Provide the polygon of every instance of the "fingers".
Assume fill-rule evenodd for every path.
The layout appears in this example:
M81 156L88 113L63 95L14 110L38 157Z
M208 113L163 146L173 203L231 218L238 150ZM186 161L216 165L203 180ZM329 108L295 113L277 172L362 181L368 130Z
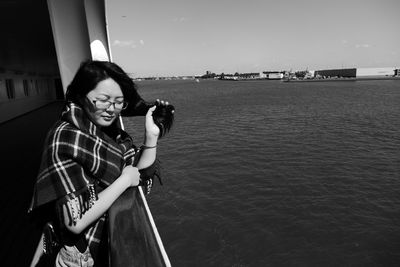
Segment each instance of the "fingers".
M156 101L156 105L167 106L171 104L167 101L162 100L158 99ZM175 110L173 108L172 106L171 113L174 113Z
M157 99L156 102L159 104L164 105L168 105L169 104L168 101L164 101L164 100Z
M150 107L148 111L152 113L152 111L153 113L156 108L155 104L153 107L152 105L151 109Z
M127 183L128 183L130 187L133 186L137 186L139 182L140 177L140 173L137 167L133 167L132 165L128 165L123 168L122 173L124 174L124 178L122 179L127 179Z
M156 105L155 105L150 108L149 109L146 114L146 125L149 122L153 122L153 112L155 111L156 107Z
M169 104L169 102L167 101L162 100L158 99L157 98L156 102L161 105L166 106L170 105Z

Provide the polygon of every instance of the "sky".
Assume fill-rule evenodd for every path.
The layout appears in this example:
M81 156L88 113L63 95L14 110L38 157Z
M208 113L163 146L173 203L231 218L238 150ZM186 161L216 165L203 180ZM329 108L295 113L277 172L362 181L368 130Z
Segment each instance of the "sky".
M277 1L261 0L107 0L108 28L113 60L135 77L203 75L208 71L216 73L254 72L284 70L310 70L361 67L400 67L400 0L281 0Z

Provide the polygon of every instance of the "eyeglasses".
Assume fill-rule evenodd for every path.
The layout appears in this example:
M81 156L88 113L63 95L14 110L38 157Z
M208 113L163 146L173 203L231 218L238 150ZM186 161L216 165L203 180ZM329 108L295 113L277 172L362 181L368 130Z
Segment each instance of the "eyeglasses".
M127 108L128 104L128 102L123 101L119 101L113 102L106 100L93 100L87 99L92 102L96 108L100 109L104 109L104 110L108 109L111 105L113 105L115 110L123 110Z

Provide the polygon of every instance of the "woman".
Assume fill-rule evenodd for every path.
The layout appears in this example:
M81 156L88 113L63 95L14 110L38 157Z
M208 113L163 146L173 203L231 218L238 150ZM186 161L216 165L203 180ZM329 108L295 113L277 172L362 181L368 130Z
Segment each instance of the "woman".
M46 139L41 165L35 188L30 210L38 211L46 223L44 248L45 252L55 255L55 266L100 266L107 262L103 252L107 250L107 237L105 223L107 219L107 211L113 203L127 188L145 184L147 193L152 185L152 178L157 175L156 153L157 141L162 134L169 130L171 121L165 122L165 113L172 119L173 107L162 101L157 104L163 115L153 119L156 105L149 108L145 116L145 133L144 144L138 149L133 145L131 137L118 127L118 117L125 109L126 115L133 115L144 102L137 93L134 83L122 69L114 63L97 61L87 61L82 64L67 90L66 97L66 105L60 119L50 131Z

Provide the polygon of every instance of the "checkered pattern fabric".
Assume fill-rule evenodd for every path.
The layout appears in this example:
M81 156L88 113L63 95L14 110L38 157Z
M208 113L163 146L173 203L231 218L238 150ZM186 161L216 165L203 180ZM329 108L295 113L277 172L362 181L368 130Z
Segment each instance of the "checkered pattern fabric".
M35 186L30 211L49 202L56 201L67 207L69 212L69 222L74 223L90 208L97 199L96 188L105 188L119 177L124 167L133 163L137 150L128 134L116 126L110 126L107 134L89 120L82 108L72 103L68 103L65 108L60 119L50 131L46 139L40 169ZM101 239L105 216L102 216L99 220L86 230L84 235L89 245L90 251L95 250Z

